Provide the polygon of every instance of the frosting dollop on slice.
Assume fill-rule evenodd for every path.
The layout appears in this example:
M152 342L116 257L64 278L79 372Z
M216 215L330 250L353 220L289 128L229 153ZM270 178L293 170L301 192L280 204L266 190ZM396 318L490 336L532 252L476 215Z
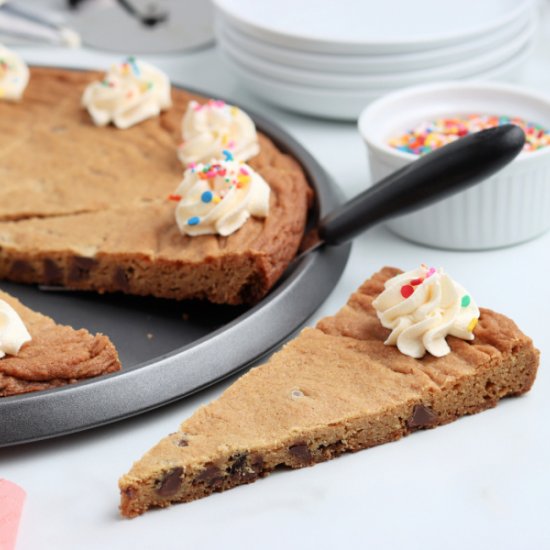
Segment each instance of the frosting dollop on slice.
M224 150L228 151L237 160L244 162L251 158L259 153L259 144L255 126L252 120L244 111L221 100L210 100L203 105L195 101L190 101L182 121L182 132L183 142L178 149L178 156L182 163L187 166L191 163L204 163L214 159L224 158Z
M175 192L170 198L178 201L175 213L177 223L181 233L192 236L209 234L230 235L243 226L250 216L263 218L268 215L269 207L270 188L263 178L248 165L234 160L214 161L207 164L192 165L185 171L183 180Z
M171 91L169 79L162 71L148 63L129 57L126 61L112 66L102 81L94 81L86 87L82 97L82 104L88 111L94 123L99 126L104 126L112 122L118 129L126 129L146 119L159 115L162 110L168 109L171 105Z
M14 101L20 100L29 80L29 70L26 64L19 55L0 44L0 99Z
M400 352L414 358L422 358L426 351L438 358L450 353L450 348L445 339L448 334L465 340L474 340L473 332L480 314L478 307L468 292L441 269L429 268L423 265L418 269L404 273L392 278L385 283L385 290L372 302L382 326L393 330L385 342L386 345L396 345Z
M0 300L0 358L4 357L6 354L15 355L18 353L23 344L31 340L31 337L23 322L15 310L4 300Z

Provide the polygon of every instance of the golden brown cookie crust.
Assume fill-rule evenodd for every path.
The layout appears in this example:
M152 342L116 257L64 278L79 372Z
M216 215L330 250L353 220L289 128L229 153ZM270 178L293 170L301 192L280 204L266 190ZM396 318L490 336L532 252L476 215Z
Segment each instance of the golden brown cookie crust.
M509 318L484 308L472 343L449 336L451 353L443 358L429 356L419 359L404 356L395 347L383 345L389 331L381 326L372 305L373 299L382 291L384 282L401 271L393 268L385 268L363 284L336 315L322 319L315 328L306 328L265 364L250 371L234 383L215 401L199 409L172 434L162 440L139 460L120 481L122 516L133 517L149 509L192 500L264 477L279 466L296 468L327 460L347 451L355 451L398 439L415 430L434 427L495 406L502 397L525 393L532 386L538 366L538 350Z
M30 333L32 340L24 344L16 356L7 355L0 359L0 397L14 395L58 387L116 371L121 367L116 350L108 338L101 334L93 335L84 329L76 330L68 326L56 324L54 320L30 309L9 294L0 291L0 299L5 301L15 309Z
M259 135L261 153L248 162L271 186L270 215L264 220L252 218L239 230L228 238L211 235L195 237L180 235L174 219L175 203L167 199L181 181L182 167L176 156L176 147L181 139L181 120L190 99L205 100L182 90L173 88L173 108L125 131L112 127L95 127L80 103L82 92L88 83L101 77L101 73L40 68L33 68L29 85L20 104L0 102L0 178L3 184L0 190L0 277L20 282L61 285L73 288L173 298L202 298L221 303L252 303L263 297L282 273L296 252L303 234L311 192L302 169L293 158L283 153L264 135Z

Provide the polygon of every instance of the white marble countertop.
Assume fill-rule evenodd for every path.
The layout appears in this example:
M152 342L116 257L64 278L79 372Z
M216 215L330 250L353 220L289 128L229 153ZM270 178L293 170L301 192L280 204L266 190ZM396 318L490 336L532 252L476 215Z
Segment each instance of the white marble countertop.
M232 381L227 381L186 400L117 424L58 439L0 450L0 476L21 485L28 494L19 534L18 550L52 549L65 550L146 548L257 549L295 548L458 549L549 549L548 500L550 493L550 343L547 317L550 307L550 233L517 247L483 252L449 252L406 243L380 226L357 238L346 269L338 285L309 323L336 311L361 282L385 264L409 268L421 262L444 267L484 305L511 316L542 351L541 367L533 390L524 397L505 400L494 409L430 431L417 433L397 442L350 455L311 468L277 473L259 482L191 503L149 513L130 521L119 518L117 480L139 456L203 404L218 396ZM228 97L261 110L281 124L315 155L349 198L363 189L369 181L365 150L354 124L322 121L290 114L265 105L247 93L224 65L215 48L186 55L150 58L168 71L175 81ZM525 67L522 83L550 94L550 14L546 11L535 52ZM102 68L118 57L86 51L28 48L22 51L29 61Z

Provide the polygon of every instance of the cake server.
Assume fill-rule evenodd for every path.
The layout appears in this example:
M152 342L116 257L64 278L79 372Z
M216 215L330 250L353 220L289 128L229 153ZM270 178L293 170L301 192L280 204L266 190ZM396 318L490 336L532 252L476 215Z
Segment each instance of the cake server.
M446 198L480 182L491 176L513 160L521 151L525 142L525 135L519 127L509 124L488 129L466 136L425 155L414 162L396 171L323 217L315 228L305 234L297 260L323 245L338 245L348 241L372 226L389 218L411 212Z

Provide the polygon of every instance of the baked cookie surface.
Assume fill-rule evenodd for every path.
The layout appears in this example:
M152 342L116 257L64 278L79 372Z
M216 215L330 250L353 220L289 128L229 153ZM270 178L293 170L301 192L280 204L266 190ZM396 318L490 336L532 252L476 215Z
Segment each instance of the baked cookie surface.
M19 300L0 290L0 299L8 303L18 314L27 328L32 338L30 342L25 343L15 356L7 355L0 359L0 397L20 394L59 387L94 377L118 371L121 367L116 349L107 336L100 334L92 334L84 329L76 330L69 326L57 324L54 320L23 305Z
M296 252L303 234L311 192L302 169L294 159L283 153L264 135L259 135L261 152L248 162L267 182L271 188L270 213L266 219L251 218L241 229L228 237L209 235L190 237L181 235L174 220L174 203L167 199L180 182L183 169L175 152L181 137L181 120L189 100L205 100L179 89L173 89L173 108L126 130L110 127L95 127L79 101L87 83L101 78L101 73L40 68L34 68L23 101L17 104L0 103L0 277L20 282L52 284L97 291L113 291L178 299L199 298L221 303L252 303L261 299L282 273Z
M263 477L280 466L296 468L327 460L347 451L355 451L398 439L414 430L434 427L495 406L502 397L525 393L533 385L538 365L538 350L509 318L484 308L471 342L448 337L451 353L441 359L429 356L417 360L403 355L395 347L383 345L390 331L381 326L371 302L383 290L385 281L400 272L396 269L385 268L363 284L336 315L322 319L315 328L306 328L265 364L250 371L234 383L215 401L201 408L180 426L179 430L162 440L139 460L119 482L121 493L121 513L130 518L152 507L165 507L172 503L189 501Z

